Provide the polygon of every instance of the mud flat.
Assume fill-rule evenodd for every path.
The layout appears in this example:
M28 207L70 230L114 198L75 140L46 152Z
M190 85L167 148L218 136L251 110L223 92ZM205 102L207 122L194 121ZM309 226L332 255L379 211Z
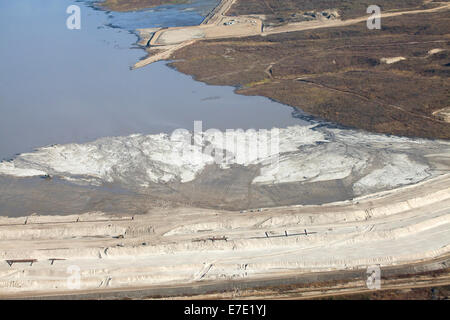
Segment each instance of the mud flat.
M0 218L0 293L1 297L51 295L77 292L68 288L68 268L76 265L81 275L80 290L91 291L136 289L160 285L191 285L219 281L260 279L306 273L361 269L371 265L384 267L411 264L435 259L448 254L450 247L450 175L445 175L422 183L349 201L319 206L303 206L268 208L253 212L246 212L185 208L161 209L147 215L131 216L108 215L94 212L70 216L35 216L16 218Z
M176 205L233 210L243 210L286 205L324 204L329 202L349 200L354 198L421 182L449 172L450 164L450 145L447 141L402 138L339 128L324 124L305 125L257 131L253 130L236 130L226 139L219 139L215 131L197 132L175 131L171 134L146 135L138 134L122 137L104 138L85 144L71 144L42 147L31 153L24 153L9 161L0 162L0 213L8 216L37 214L79 214L83 209L110 212L112 207L121 208L119 213L139 214L148 212L158 200ZM191 143L195 135L197 143Z

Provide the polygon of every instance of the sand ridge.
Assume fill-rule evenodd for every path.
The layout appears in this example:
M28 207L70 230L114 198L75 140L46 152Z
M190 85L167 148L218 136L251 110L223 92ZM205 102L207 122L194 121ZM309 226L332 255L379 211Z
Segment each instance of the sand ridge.
M185 208L161 210L150 215L132 216L113 216L95 212L66 217L36 216L25 218L0 218L0 261L0 295L4 297L27 293L33 295L77 292L67 287L68 270L69 266L79 266L82 290L108 290L145 287L164 284L182 285L208 281L226 281L232 279L251 279L277 276L285 274L363 268L370 265L388 266L412 263L433 259L449 253L450 247L450 175L445 175L423 183L350 201L320 206L299 206L262 209L256 212L240 212ZM10 266L5 260L37 259L32 265L18 262Z

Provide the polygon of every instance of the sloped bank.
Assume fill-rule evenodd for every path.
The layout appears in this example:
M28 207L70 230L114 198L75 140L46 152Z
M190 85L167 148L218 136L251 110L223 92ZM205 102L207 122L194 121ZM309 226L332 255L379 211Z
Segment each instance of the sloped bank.
M133 135L125 137L103 138L90 143L61 145L40 148L32 153L21 154L12 160L0 163L0 173L13 184L4 190L8 199L13 198L13 186L28 177L54 177L40 183L42 196L65 181L65 187L90 186L107 193L110 186L134 193L136 198L140 195L196 206L242 210L263 207L303 204L319 204L351 199L355 197L412 184L449 172L450 143L445 141L401 138L317 125L276 128L270 131L238 130L229 135L233 144L228 144L221 132L213 131L194 133L184 130L168 135ZM196 134L199 141L193 144L192 136ZM37 204L36 213L45 214ZM101 206L90 210L104 210ZM30 192L41 192L32 187ZM25 193L26 187L17 187ZM259 152L266 149L265 154Z

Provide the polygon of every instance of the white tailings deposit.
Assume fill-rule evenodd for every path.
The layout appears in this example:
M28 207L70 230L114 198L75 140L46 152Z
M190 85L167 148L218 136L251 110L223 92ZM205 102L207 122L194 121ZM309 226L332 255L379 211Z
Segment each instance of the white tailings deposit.
M0 218L0 297L35 296L60 293L142 288L157 285L184 285L207 281L238 279L264 279L308 272L359 269L374 265L380 266L407 265L440 257L450 252L450 175L446 174L417 184L349 201L318 206L295 206L264 209L257 212L240 212L187 208L161 209L150 214L137 216L114 216L96 212L73 216L34 216L17 218Z
M273 185L287 183L311 183L350 179L356 196L416 183L449 171L450 146L449 142L404 138L333 128L316 125L257 131L233 131L226 134L216 131L197 132L193 134L185 130L177 131L172 134L146 135L139 134L123 137L103 138L90 143L59 145L40 148L33 152L19 155L13 160L0 162L0 174L20 177L49 175L63 178L73 182L82 181L117 183L130 186L146 187L151 184L184 183L194 181L208 166L216 165L223 170L232 170L237 165L242 168L257 165L261 169L251 182L255 186Z
M157 285L177 286L204 281L271 278L311 272L359 269L374 265L384 266L405 265L431 260L450 253L450 183L449 164L450 146L449 142L403 138L329 127L324 125L311 125L261 131L234 131L224 135L217 131L178 131L171 135L133 135L126 137L104 138L90 143L48 146L20 156L10 161L0 163L0 174L8 176L7 181L42 175L58 176L73 183L118 183L123 186L137 186L150 190L148 197L160 186L166 192L176 186L182 186L203 198L212 197L221 179L228 179L226 173L233 172L231 183L225 186L226 192L248 193L254 200L257 190L272 197L292 196L294 200L306 194L316 192L329 198L348 185L354 191L349 200L320 205L290 205L252 210L229 210L198 208L192 205L156 206L145 214L118 213L114 215L86 210L76 215L33 215L26 217L0 217L0 297L40 296L60 293L142 288ZM32 192L39 196L39 189L54 185L44 182ZM225 201L220 194L213 201ZM236 181L245 175L251 180ZM202 193L202 182L208 191ZM336 188L331 181L340 181Z

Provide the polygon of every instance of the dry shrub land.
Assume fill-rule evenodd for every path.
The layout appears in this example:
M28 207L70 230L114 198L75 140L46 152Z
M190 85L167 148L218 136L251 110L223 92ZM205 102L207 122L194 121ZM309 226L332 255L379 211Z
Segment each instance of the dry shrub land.
M364 20L357 24L274 34L270 35L196 41L179 47L172 47L164 59L176 60L171 64L182 72L193 76L198 80L209 84L235 86L239 94L264 96L303 110L312 115L343 125L375 132L417 137L450 139L450 97L449 66L450 17L447 10L438 11L386 17L382 21L382 30L369 30ZM237 0L225 15L255 15L262 19L266 29L287 23L326 19L348 19L366 16L366 9L373 1L364 0ZM376 2L386 12L426 9L442 5L443 1L417 0L380 0ZM106 0L104 5L116 10L179 2L167 0L136 0L132 1Z
M440 12L398 16L382 19L382 30L368 30L365 22L350 26L294 32L261 37L201 41L177 51L172 57L175 61L172 65L182 72L193 75L197 80L216 85L230 85L238 87L237 92L246 95L261 95L301 109L313 115L344 125L382 133L431 138L450 138L450 125L436 112L449 106L449 35L450 18L447 11ZM418 5L418 1L389 1L391 8ZM357 1L321 1L328 6L348 8L349 4ZM249 11L239 12L239 8L250 6L250 1L239 1L232 12L245 14ZM402 61L387 64L385 58L404 57ZM270 3L291 4L295 2L287 1L266 1ZM360 17L366 13L361 8ZM308 1L297 1L306 5Z
M303 21L305 18L302 13L309 11L321 11L333 8L338 8L341 16L345 19L359 17L365 13L367 8L375 3L384 10L400 9L402 10L423 7L424 0L380 0L376 1L366 0L268 0L264 1L258 0L242 0L237 2L235 6L228 12L228 15L265 15L267 24L278 24L288 22L292 22Z

